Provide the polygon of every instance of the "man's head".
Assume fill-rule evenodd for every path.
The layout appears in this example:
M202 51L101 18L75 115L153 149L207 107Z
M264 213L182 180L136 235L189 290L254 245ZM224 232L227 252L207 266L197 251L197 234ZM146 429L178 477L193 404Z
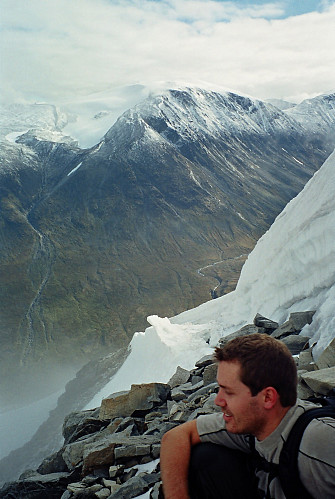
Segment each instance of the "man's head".
M293 358L290 352L284 343L265 334L256 333L232 339L222 348L215 349L215 357L217 361L238 362L240 366L239 372L242 383L248 387L253 396L257 395L260 391L267 387L273 387L278 393L282 407L287 407L295 405L297 394L297 369Z

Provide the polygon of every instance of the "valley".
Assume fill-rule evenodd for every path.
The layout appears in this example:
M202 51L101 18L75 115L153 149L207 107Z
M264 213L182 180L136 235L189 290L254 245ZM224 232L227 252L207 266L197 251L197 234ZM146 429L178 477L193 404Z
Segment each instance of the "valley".
M5 379L0 395L5 405L18 400L23 404L35 396L48 396L65 379L63 372L77 370L88 361L127 346L134 333L147 327L146 317L151 314L170 317L234 289L245 258L290 199L296 195L333 150L334 96L312 99L307 107L302 104L284 111L264 102L230 93L222 94L197 88L177 88L149 97L120 117L93 148L83 149L62 131L67 121L61 113L56 120L54 108L41 106L32 110L37 126L16 137L13 143L2 137L0 180L0 267L1 287L0 338L2 346L0 375ZM28 111L24 108L15 130L26 130L33 122L23 118ZM14 133L7 121L4 134ZM36 119L37 111L44 114Z

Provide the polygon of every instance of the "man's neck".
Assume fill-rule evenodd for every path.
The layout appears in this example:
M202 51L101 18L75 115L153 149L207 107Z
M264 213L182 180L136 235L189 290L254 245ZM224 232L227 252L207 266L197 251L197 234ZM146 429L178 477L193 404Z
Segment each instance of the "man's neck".
M258 441L261 441L268 437L278 427L282 420L290 409L292 406L286 407L279 406L275 408L274 407L263 427L258 433L255 437L256 437Z

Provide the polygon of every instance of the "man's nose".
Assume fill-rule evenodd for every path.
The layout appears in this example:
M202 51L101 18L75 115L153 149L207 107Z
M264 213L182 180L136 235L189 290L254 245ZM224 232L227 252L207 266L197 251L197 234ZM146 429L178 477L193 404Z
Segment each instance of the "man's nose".
M223 394L221 389L219 389L219 391L214 401L214 403L218 406L222 407L226 406L226 402Z

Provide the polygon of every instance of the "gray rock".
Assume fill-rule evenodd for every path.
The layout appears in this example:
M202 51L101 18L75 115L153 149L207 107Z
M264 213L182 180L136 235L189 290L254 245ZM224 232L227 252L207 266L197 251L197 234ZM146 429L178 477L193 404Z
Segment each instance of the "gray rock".
M122 475L123 472L125 468L126 467L122 464L118 464L120 465L113 465L109 467L109 474L110 478L115 478L121 475Z
M139 456L150 455L151 449L151 445L149 444L138 444L136 445L130 445L118 447L116 447L114 451L115 461L120 460L120 458L127 457L135 457Z
M162 486L162 482L157 482L153 487L150 493L150 499L164 499L163 491Z
M265 328L267 330L273 330L277 328L278 328L279 324L278 323L267 318L258 313L257 313L254 319L254 325L261 328Z
M203 387L203 380L198 383L193 385L191 382L186 383L175 388L171 390L171 396L172 400L177 401L184 400L188 397L187 396L195 392L200 388Z
M83 438L79 439L79 440L65 446L63 451L62 456L69 470L73 470L83 459L84 450L86 446L100 440L104 438L104 436L108 435L107 430L104 432Z
M185 403L181 402L177 403L175 403L171 408L169 414L169 418L171 421L186 422L191 411L189 411L188 407Z
M162 412L158 411L155 411L145 415L145 422L149 422L153 421L158 418L161 418L162 416Z
M211 412L220 412L221 410L221 408L216 405L215 402L214 402L217 395L216 393L212 393L203 405L203 409L208 410Z
M298 385L297 390L297 394L298 398L303 399L307 399L315 394L314 393L302 380Z
M195 363L195 366L199 368L204 367L205 367L210 364L213 363L213 355L207 355L203 357Z
M99 499L107 499L110 495L111 491L110 488L102 488L102 489L96 492L95 491L95 496Z
M203 385L206 386L216 381L217 375L217 368L218 366L216 362L205 367L203 375Z
M309 311L305 312L299 312L291 313L288 320L277 328L271 335L272 336L278 339L283 338L292 334L298 334L303 328L306 324L310 324L315 313L315 311Z
M42 475L36 472L35 475L23 480L19 480L15 482L7 483L3 486L0 492L2 498L14 498L16 499L44 497L49 499L55 499L61 497L72 478L72 474L68 473L54 473L46 475Z
M148 429L143 435L147 435L149 436L151 435L155 437L159 440L161 439L164 433L165 433L176 426L176 423L167 421L163 421L163 422L160 421L155 424L150 425Z
M181 368L183 367L178 366L176 371L174 375L172 376L168 382L168 385L170 385L171 389L176 387L177 386L185 383L189 381L190 376L190 372L188 370Z
M204 395L210 393L215 390L217 390L218 386L217 381L206 386L200 388L195 392L190 395L187 399L188 402L191 402Z
M335 338L334 338L321 354L317 362L317 365L319 369L321 369L335 366Z
M317 367L314 361L312 354L312 348L309 348L309 349L301 351L299 355L298 365L298 369L304 369L308 371L312 371L317 369Z
M295 312L291 313L289 317L289 321L294 325L296 331L301 331L305 325L310 324L312 323L313 317L315 313L315 311L307 311L303 312Z
M110 466L110 465L114 464L115 458L114 449L115 451L116 444L113 440L114 434L109 437L85 446L83 453L83 470L84 474L93 469L106 465Z
M93 414L95 414L95 410L90 410L86 411L81 411L73 412L66 416L63 424L62 433L66 444L73 433L77 431L78 427L88 419L92 417Z
M232 339L250 334L265 332L265 328L260 328L253 324L247 324L235 332L221 338L220 339L218 344L220 348L221 348Z
M162 383L147 383L149 384L132 385L130 391L119 394L112 394L109 398L103 399L100 410L99 419L110 419L118 417L123 417L132 416L134 413L142 411L149 411L166 400L170 392L170 386Z
M119 490L109 496L109 499L130 499L135 497L148 491L154 484L160 480L160 473L152 473L152 474L136 476L129 480L119 488Z
M160 450L161 446L160 444L154 444L152 445L151 454L152 458L155 459L159 458L160 454Z
M194 375L192 375L191 380L192 385L194 385L202 381L202 376Z
M305 345L309 343L309 337L306 337L298 335L292 335L283 338L279 341L281 341L286 344L292 355L296 355L300 353L303 349Z
M110 433L114 433L122 422L123 422L123 418L119 417L118 418L114 418L107 427L107 429Z
M307 385L316 393L324 395L327 395L331 389L335 387L335 367L331 367L320 370L312 372L309 372L302 374L302 378Z
M176 387L171 390L171 397L173 401L181 401L186 399L187 397L186 393L179 387Z
M120 433L122 432L128 436L133 435L139 435L138 429L135 423L135 422L134 418L129 417L125 418L124 418L122 422L118 425L115 431L115 433Z
M105 466L112 466L115 462L115 454L116 448L125 447L131 447L135 449L145 447L146 445L150 446L154 443L158 443L160 440L159 436L154 435L126 436L121 433L117 434L114 433L88 445L84 448L83 457L83 470L86 474L89 470Z

